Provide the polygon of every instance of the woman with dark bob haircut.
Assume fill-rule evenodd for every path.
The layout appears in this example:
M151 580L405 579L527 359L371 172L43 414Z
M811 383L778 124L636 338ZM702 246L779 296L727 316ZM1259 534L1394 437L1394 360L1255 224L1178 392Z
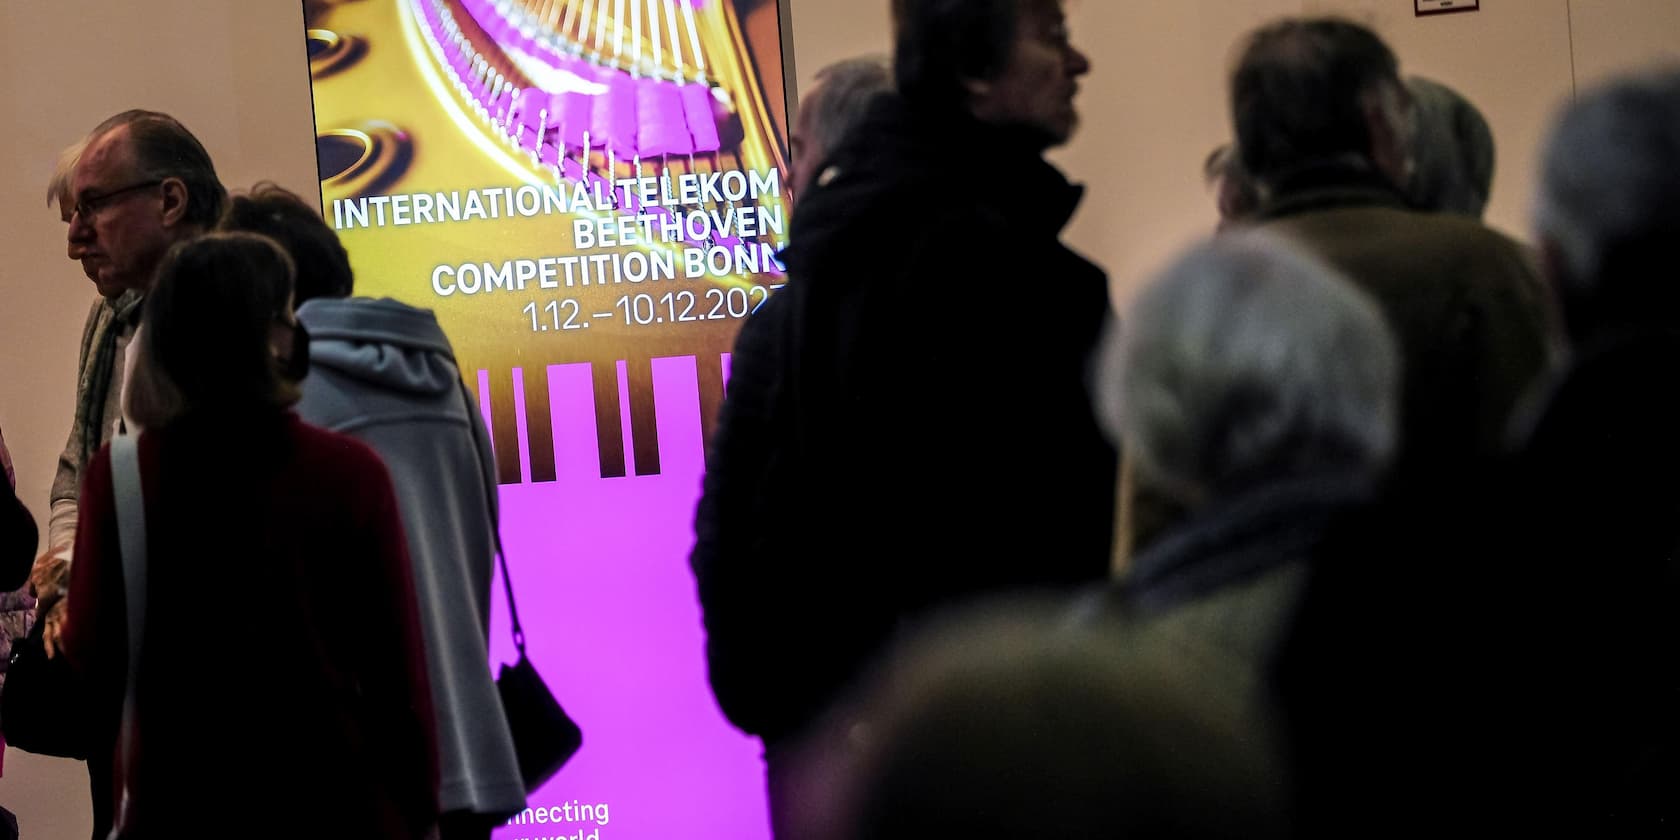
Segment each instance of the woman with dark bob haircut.
M435 742L410 570L390 480L378 457L360 442L303 424L290 410L308 353L293 313L293 264L273 241L257 235L212 234L172 248L146 301L130 409L146 430L137 438L147 539L145 613L134 690L134 726L113 783L123 837L190 836L232 825L243 836L423 837L437 820ZM63 649L89 680L97 747L117 750L128 669L128 630L110 448L95 457L85 478Z

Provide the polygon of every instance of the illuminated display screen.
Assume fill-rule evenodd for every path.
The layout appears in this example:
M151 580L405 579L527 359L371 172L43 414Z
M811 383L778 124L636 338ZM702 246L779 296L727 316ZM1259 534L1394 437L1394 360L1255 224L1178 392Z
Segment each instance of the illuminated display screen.
M757 742L728 727L706 684L701 621L687 559L704 460L703 444L721 402L731 343L740 323L784 282L774 254L785 242L789 208L781 14L774 0L311 0L305 2L323 207L352 256L358 295L391 298L436 311L491 430L501 490L502 528L533 663L586 734L583 748L498 838L755 840L769 836ZM492 610L492 659L514 659L499 587Z

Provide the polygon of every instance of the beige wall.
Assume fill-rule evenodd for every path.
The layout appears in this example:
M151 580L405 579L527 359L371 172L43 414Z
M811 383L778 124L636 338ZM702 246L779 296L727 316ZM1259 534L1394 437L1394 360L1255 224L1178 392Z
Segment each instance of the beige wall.
M0 112L7 127L0 135L0 231L6 232L0 264L0 355L5 373L0 382L0 426L16 460L20 494L43 524L51 476L72 415L78 336L94 292L91 285L64 257L64 226L45 203L45 185L57 152L105 117L133 106L173 112L205 142L226 182L237 187L266 177L307 195L317 193L301 4L284 0L148 0L137 4L102 0L0 3ZM18 814L24 837L40 840L89 836L86 771L81 763L33 756L14 749L6 752L0 804Z
M1213 206L1199 175L1205 154L1230 135L1222 94L1234 44L1242 33L1268 18L1291 13L1337 13L1371 24L1395 47L1406 73L1430 76L1460 89L1486 113L1495 134L1499 157L1488 223L1519 237L1525 236L1539 143L1549 119L1575 88L1660 59L1680 60L1680 3L1673 0L1529 0L1485 3L1479 12L1416 18L1408 0L1070 0L1069 9L1076 42L1094 57L1094 69L1082 93L1083 130L1070 146L1054 155L1071 176L1089 186L1087 200L1067 235L1070 242L1109 269L1119 303L1128 299L1151 271L1215 222ZM887 50L888 25L884 2L873 13L847 2L796 2L795 21L800 77L803 83L824 63L859 52Z
M1680 4L1670 0L1490 0L1479 13L1415 19L1406 0L1072 0L1074 35L1097 65L1082 94L1086 129L1057 159L1092 190L1068 238L1110 270L1119 298L1129 297L1147 272L1213 224L1213 211L1198 174L1204 153L1228 135L1220 93L1232 44L1243 31L1275 14L1336 10L1370 21L1394 44L1407 71L1432 76L1463 89L1490 116L1501 156L1489 219L1515 234L1524 230L1538 139L1550 114L1576 87L1655 59L1680 57ZM63 257L63 226L44 204L43 186L56 152L103 117L127 107L157 108L177 114L206 141L227 183L239 187L267 177L308 196L314 192L312 129L299 4L283 0L148 0L144 3L60 0L49 3L0 3L0 110L9 128L0 134L0 230L7 232L0 270L1 425L17 459L22 497L42 519L53 465L71 415L77 338L93 289ZM0 786L0 803L17 813L32 840L87 837L85 777L78 763L42 759L12 750ZM888 51L886 0L794 0L794 41L802 84L829 61L861 53Z

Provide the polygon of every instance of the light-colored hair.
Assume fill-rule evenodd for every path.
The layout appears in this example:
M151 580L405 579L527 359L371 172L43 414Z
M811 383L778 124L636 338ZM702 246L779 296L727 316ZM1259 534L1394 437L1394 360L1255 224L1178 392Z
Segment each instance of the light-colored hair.
M1680 240L1680 120L1680 66L1624 78L1585 93L1561 114L1545 145L1536 205L1535 230L1559 258L1554 280L1560 284L1571 332L1577 332L1586 309L1597 310L1589 319L1644 319L1660 315L1673 319L1675 312L1651 312L1653 302L1663 297L1672 302L1677 296L1671 270L1675 243Z
M1412 156L1415 164L1408 190L1409 198L1421 209L1460 214L1480 219L1489 199L1495 166L1495 148L1492 134L1486 119L1474 105L1452 88L1428 78L1412 76L1405 81L1412 98L1414 123Z
M811 109L810 138L820 152L820 157L827 157L863 119L872 100L892 88L892 75L886 60L881 57L861 57L841 61L822 68L815 76L815 89L804 107Z
M290 313L295 271L291 259L277 243L264 236L240 231L206 234L174 245L159 265L156 284L145 300L141 345L128 395L128 411L145 428L160 428L195 410L291 405L300 397L298 387L284 377L269 345L270 328Z
M1399 361L1392 335L1374 303L1331 269L1265 233L1241 232L1195 246L1169 266L1137 299L1123 323L1105 335L1095 399L1108 434L1121 442L1140 484L1190 506L1260 482L1289 477L1330 474L1374 480L1389 460L1396 445Z
M68 146L59 153L47 186L47 203L50 208L56 203L64 210L76 204L73 193L73 182L75 169L82 153L86 147L87 141L83 139Z

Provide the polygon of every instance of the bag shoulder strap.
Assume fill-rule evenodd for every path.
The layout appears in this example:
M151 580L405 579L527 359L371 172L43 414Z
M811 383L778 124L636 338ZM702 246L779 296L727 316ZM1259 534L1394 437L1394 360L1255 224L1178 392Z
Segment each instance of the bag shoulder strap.
M123 790L112 833L113 838L124 824L129 805L129 781L132 777L136 679L145 619L147 566L147 544L145 508L136 436L120 435L111 441L112 475L126 606L128 651L125 693L118 746L118 763L122 770Z
M519 618L505 554L499 532L499 512L494 467L486 457L486 453L493 451L483 424L479 417L478 406L474 404L471 393L463 381L459 383L462 399L468 413L467 420L474 445L474 452L480 462L480 470L495 551L500 566L501 576L508 604L514 642L521 659L526 658L525 638Z
M111 446L112 471L127 613L130 682L135 672L141 632L144 626L147 559L145 510L136 438L127 435L114 437Z

